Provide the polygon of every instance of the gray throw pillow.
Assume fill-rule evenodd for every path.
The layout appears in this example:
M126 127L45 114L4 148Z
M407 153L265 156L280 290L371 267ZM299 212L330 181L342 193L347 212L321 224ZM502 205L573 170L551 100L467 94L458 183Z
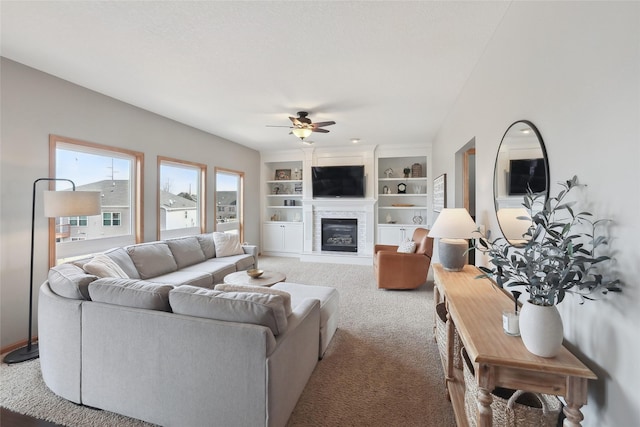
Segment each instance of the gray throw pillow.
M76 265L66 263L50 268L48 275L48 279L49 285L52 291L57 294L64 297L73 299L90 300L90 295L88 289L89 284L99 278L95 275L89 274Z
M168 295L173 286L148 282L142 280L115 278L101 278L91 283L89 287L89 293L93 301L129 307L163 311L171 311Z
M166 240L166 242L172 253L179 269L198 263L205 261L205 255L198 240L194 235L189 237L184 237Z
M174 313L225 321L254 324L269 327L275 336L284 332L288 325L282 296L261 293L235 292L223 292L185 285L174 288L169 294L171 307Z
M141 279L148 279L172 272L176 271L178 267L171 251L166 243L162 242L153 242L128 246L126 249L134 264L139 274Z

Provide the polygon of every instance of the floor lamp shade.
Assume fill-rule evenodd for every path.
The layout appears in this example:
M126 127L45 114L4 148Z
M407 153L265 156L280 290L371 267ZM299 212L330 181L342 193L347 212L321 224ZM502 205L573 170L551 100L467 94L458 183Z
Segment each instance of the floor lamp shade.
M43 200L44 204L44 217L51 217L86 216L93 215L97 215L101 213L101 204L100 197L101 193L96 191L45 191Z
M70 179L52 178L37 178L33 184L31 230L31 250L30 271L27 346L19 348L9 353L4 357L3 361L9 364L22 362L40 357L38 344L32 343L33 301L34 244L36 192L38 181L66 181L72 185L72 191L46 191L43 198L44 210L44 216L50 217L87 216L101 214L101 192L75 191L75 184Z
M471 238L478 227L476 225L466 209L462 208L445 208L440 213L429 232L429 236L435 238L440 238L438 245L438 250L441 264L446 270L453 271L460 271L466 263L465 252L468 248L468 244L467 239Z

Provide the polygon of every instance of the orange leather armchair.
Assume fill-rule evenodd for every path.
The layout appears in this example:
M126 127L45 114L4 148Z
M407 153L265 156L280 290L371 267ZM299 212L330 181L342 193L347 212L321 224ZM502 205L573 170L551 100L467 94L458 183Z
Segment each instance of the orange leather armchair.
M429 230L422 228L417 228L414 232L412 238L416 245L416 251L413 253L401 253L397 252L399 246L389 245L375 245L374 250L374 267L378 288L389 289L414 289L423 285L426 281L433 251L433 238L428 237Z

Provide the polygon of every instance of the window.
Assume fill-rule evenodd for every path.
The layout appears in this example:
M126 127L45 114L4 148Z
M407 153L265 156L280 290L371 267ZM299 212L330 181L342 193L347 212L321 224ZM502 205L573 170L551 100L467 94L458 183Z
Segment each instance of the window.
M206 227L205 202L206 165L197 163L163 157L158 156L158 239L164 239L203 233Z
M51 265L71 259L97 253L111 248L140 242L142 238L142 223L141 219L142 205L142 188L141 175L143 160L143 153L51 135L50 140L50 168L52 177L70 179L75 183L77 191L101 191L102 215L55 218L50 223L50 234L56 237L49 240L55 242L50 249L50 261ZM61 190L70 189L70 183L63 181L52 183L52 189Z
M216 168L216 231L239 234L240 241L244 241L243 214L243 196L244 172L235 171L222 168Z
M107 227L112 226L120 226L121 224L121 216L119 212L103 212L103 226Z
M88 224L88 217L86 216L78 216L74 217L69 217L68 220L68 224L71 226L85 226L85 228Z

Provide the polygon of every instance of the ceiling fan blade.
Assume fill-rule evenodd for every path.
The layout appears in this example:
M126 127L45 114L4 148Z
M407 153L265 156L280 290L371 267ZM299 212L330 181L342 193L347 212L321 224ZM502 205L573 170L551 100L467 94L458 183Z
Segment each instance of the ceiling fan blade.
M292 128L292 126L288 126L276 125L264 125L267 127L279 127L288 128Z
M298 118L292 117L290 116L289 118L295 126L301 126L302 124Z
M326 122L321 122L313 123L313 126L316 127L321 127L333 125L335 124L335 121L324 121Z
M315 126L312 130L312 132L327 133L329 133L329 130L324 129L320 128L315 128Z

